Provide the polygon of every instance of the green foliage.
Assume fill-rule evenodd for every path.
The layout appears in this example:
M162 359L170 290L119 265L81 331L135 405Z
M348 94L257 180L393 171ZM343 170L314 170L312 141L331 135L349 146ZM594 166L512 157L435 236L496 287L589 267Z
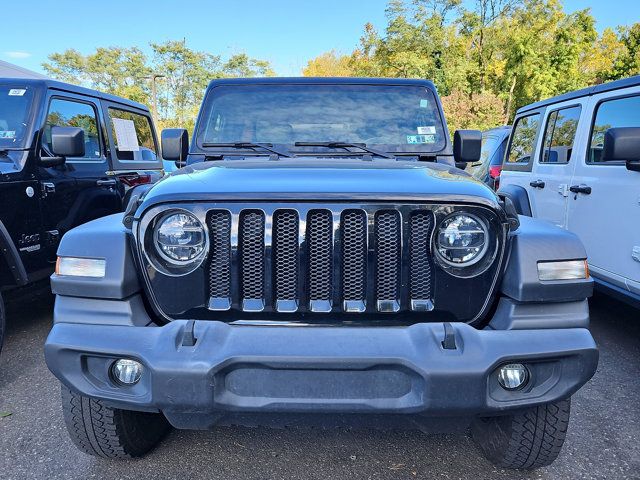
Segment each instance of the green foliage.
M323 54L310 61L302 74L330 76L343 74L392 77L415 77L433 80L442 97L450 128L486 128L509 122L517 108L536 101L583 87L640 73L640 23L614 31L608 28L599 35L595 28L595 21L588 8L567 15L559 0L478 0L463 3L459 0L390 0L387 10L387 25L383 34L379 34L370 24L365 25L359 46L349 55Z
M210 53L190 49L183 40L150 44L151 59L137 47L127 48L115 47L99 48L92 54L84 55L72 49L50 55L43 67L51 77L67 82L86 86L127 98L152 106L154 102L152 88L153 78L156 77L157 128L172 127L184 127L192 130L197 112L207 85L213 78L234 77L271 76L275 74L269 62L252 58L243 53L236 54L225 60Z

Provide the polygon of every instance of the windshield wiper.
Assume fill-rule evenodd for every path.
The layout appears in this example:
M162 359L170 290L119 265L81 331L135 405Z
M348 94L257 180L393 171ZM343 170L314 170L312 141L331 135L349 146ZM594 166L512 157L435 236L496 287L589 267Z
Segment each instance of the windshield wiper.
M255 150L261 148L270 152L278 155L284 157L291 157L290 153L286 151L272 148L274 146L270 143L239 142L233 142L231 143L203 143L202 146L205 147L226 147L238 149L251 149Z
M330 148L342 148L347 150L347 152L349 148L358 148L364 151L377 156L385 158L393 159L395 157L384 152L374 149L367 147L365 143L358 143L342 142L334 141L332 142L295 142L294 146L322 146Z

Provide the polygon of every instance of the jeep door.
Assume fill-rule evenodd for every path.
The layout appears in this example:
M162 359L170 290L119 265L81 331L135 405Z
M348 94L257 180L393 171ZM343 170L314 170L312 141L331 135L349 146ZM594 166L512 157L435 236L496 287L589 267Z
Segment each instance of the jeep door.
M37 129L38 109L42 99L42 88L23 82L19 79L1 79L0 84L0 281L0 286L27 283L27 276L33 278L48 265L43 255L41 240L41 221L39 199L39 185L34 174L35 163L32 146L33 130Z
M142 183L153 183L163 175L163 164L160 154L154 125L149 112L128 105L102 100L101 104L106 122L107 138L109 143L111 168L115 176L119 181L119 187L124 195L128 189Z
M539 147L536 151L533 170L527 188L532 207L532 212L535 217L547 220L562 228L567 228L567 205L569 192L568 190L576 159L581 152L576 152L574 148L579 123L582 110L582 100L560 103L547 107L544 113L543 127Z
M92 97L54 90L49 90L46 113L42 124L40 146L42 156L53 156L51 144L51 127L56 126L70 126L83 128L85 135L85 156L77 158L67 158L63 165L47 168L39 167L39 177L41 185L41 207L46 236L49 242L51 258L55 258L55 254L59 240L64 233L74 227L88 221L121 210L121 198L109 183L110 179L107 177L108 163L106 156L105 136L101 121L98 101Z
M536 172L532 172L535 164L534 160L538 147L543 114L544 110L523 113L514 120L514 126L509 139L509 143L500 178L500 189L512 185L522 188L521 192L526 192L527 200L530 204L532 215L536 216L537 207L535 203L536 198L533 191L532 183Z
M578 234L586 247L590 265L593 275L619 288L640 295L640 172L627 170L623 162L601 162L601 156L604 134L607 129L618 127L640 127L640 86L592 95L586 110L588 121L584 128L584 138L575 157L576 166L570 186L576 192L571 192L568 201L568 229Z

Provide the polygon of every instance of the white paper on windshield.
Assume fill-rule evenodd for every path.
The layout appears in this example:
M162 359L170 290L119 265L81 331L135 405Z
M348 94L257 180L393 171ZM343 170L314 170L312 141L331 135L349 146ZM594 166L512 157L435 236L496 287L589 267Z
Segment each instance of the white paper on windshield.
M139 151L139 145L135 128L134 122L131 120L115 118L112 118L112 120L115 132L118 151Z
M10 89L8 93L9 96L23 96L26 91L26 89Z
M417 133L421 135L429 135L434 134L436 133L435 126L418 126L417 129Z

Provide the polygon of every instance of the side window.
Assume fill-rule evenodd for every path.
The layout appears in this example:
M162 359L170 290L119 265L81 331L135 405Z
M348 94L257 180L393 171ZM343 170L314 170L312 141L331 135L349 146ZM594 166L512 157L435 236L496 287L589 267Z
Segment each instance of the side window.
M519 118L516 123L513 131L510 149L506 161L507 164L528 164L534 151L536 136L540 122L540 113L528 116Z
M118 160L131 161L152 161L156 160L157 152L151 125L150 119L144 115L114 108L109 108L108 110L112 133L112 137L115 144L116 153Z
M85 143L85 155L82 159L87 160L101 161L101 151L100 140L98 132L98 122L95 108L89 104L76 101L57 98L53 98L50 102L42 141L44 146L50 151L52 150L51 139L51 130L52 126L77 127L84 129Z
M545 130L543 145L543 150L539 162L551 164L565 164L569 163L573 149L573 145L577 130L581 110L580 106L567 108L553 111L549 114Z
M602 102L597 108L591 134L591 139L587 158L587 162L597 164L601 162L604 137L605 132L610 128L629 127L640 127L640 96L632 96L634 97L619 98Z

